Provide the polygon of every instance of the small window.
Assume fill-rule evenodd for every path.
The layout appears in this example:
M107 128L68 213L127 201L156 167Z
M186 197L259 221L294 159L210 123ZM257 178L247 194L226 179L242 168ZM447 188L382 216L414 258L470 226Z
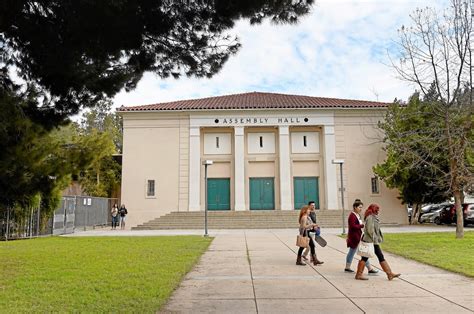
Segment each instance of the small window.
M216 148L219 148L219 137L216 137Z
M303 136L303 143L304 147L307 147L307 136Z
M372 194L378 194L380 193L379 186L379 182L378 177L372 177L371 180L371 188Z
M260 136L259 139L260 143L260 147L263 148L263 136Z
M147 197L151 197L155 196L155 180L147 180Z

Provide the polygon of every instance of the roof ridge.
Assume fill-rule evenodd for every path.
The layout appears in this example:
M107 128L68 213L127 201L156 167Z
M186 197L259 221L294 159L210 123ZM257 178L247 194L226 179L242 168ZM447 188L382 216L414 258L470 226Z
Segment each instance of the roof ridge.
M390 103L375 101L337 98L322 97L303 95L287 94L271 92L260 92L255 91L249 92L215 96L182 100L135 106L121 106L118 111L135 111L158 110L182 110L205 109L249 109L272 108L290 109L293 108L350 108L387 107Z

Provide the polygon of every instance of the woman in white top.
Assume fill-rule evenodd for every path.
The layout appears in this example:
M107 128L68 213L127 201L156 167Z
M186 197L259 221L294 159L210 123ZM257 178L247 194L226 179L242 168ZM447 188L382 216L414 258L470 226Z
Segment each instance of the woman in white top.
M364 227L361 216L360 217L363 206L363 204L360 199L356 199L353 204L353 210L350 214L348 218L348 236L346 242L349 249L346 258L346 266L344 270L346 272L353 273L355 272L351 269L351 265L361 239L362 234L362 230ZM378 270L374 268L370 265L369 260L364 266L366 266L370 274L377 274Z
M308 236L308 231L318 226L314 223L313 223L309 216L309 206L304 206L300 211L299 218L299 225L300 223L299 231L300 235ZM301 246L298 251L298 257L297 255L296 265L305 266L306 264L302 260L302 254L305 248ZM309 244L310 248L313 259L314 266L318 265L316 262L315 249L315 245L312 239L310 237Z

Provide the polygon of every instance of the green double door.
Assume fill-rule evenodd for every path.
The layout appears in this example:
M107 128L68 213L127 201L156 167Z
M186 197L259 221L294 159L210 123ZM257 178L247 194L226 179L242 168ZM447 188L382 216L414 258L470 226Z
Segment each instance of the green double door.
M207 187L207 195L208 193L207 204L208 210L230 210L230 178L208 178Z
M274 178L250 178L249 190L250 196L250 210L272 210L275 208L274 199Z
M294 177L294 203L295 209L299 210L303 206L308 204L309 201L315 201L316 208L320 208L319 205L319 184L318 177Z

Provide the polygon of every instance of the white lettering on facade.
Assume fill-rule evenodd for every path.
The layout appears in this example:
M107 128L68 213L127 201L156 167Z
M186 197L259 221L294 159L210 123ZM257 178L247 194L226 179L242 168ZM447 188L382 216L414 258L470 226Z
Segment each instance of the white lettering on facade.
M240 118L231 118L215 119L215 123L226 124L226 125L249 124L271 124L294 123L300 123L304 120L298 117L294 118L295 117L287 118L289 117L269 118L258 117L256 118L242 118L238 117Z

